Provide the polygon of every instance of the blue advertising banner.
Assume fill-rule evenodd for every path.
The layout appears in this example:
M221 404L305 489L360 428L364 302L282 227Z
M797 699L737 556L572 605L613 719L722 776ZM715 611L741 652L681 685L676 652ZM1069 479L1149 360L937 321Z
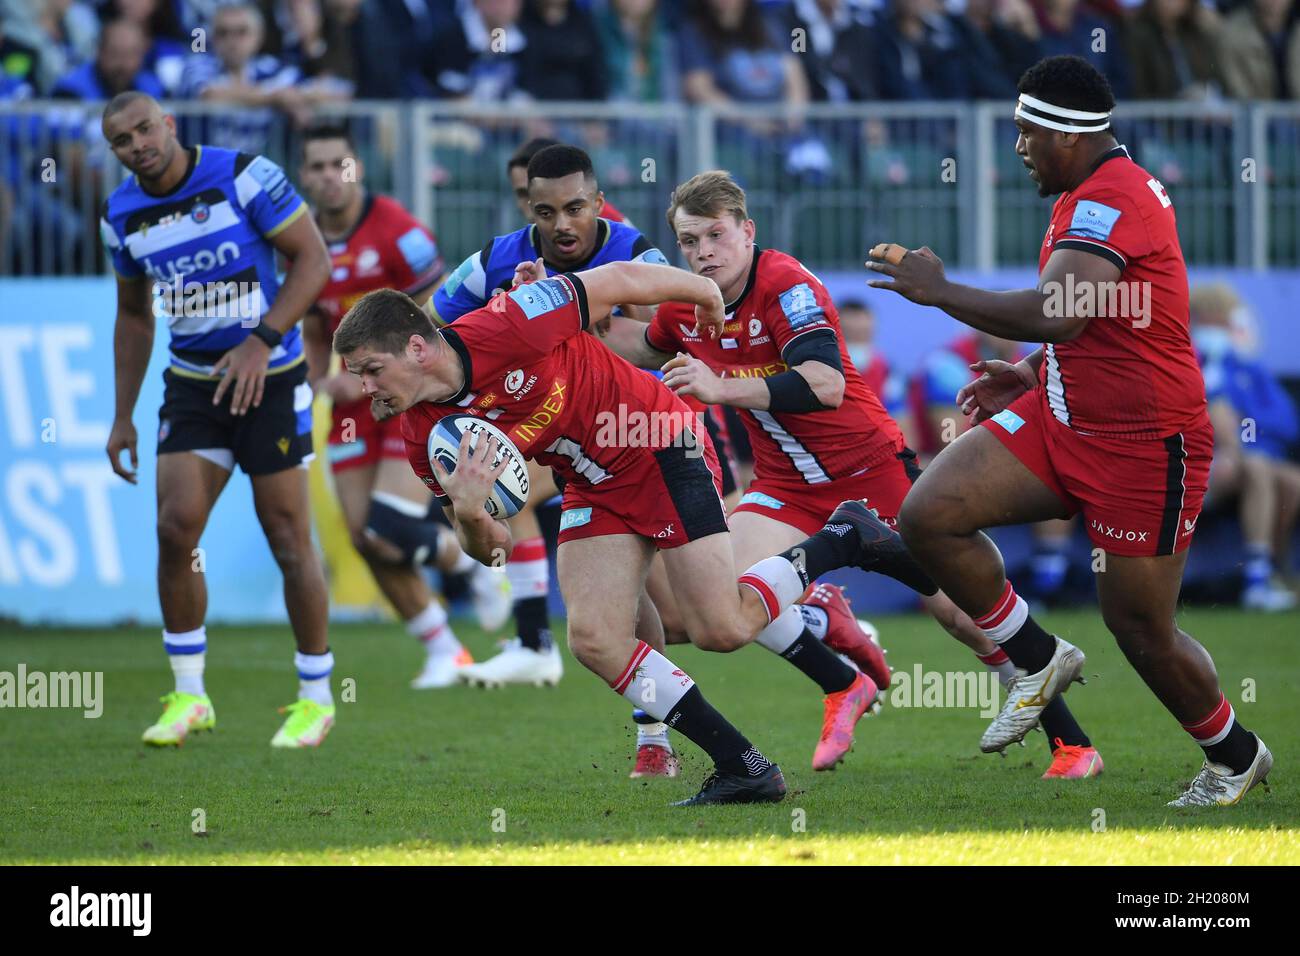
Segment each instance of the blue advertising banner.
M0 280L0 617L31 623L107 624L119 621L160 621L156 590L155 452L167 336L160 328L133 419L139 434L139 485L131 486L111 472L105 448L114 412L113 330L115 313L115 283L112 278ZM206 569L211 622L285 620L280 577L255 517L249 481L237 472L223 493L202 540L202 560Z

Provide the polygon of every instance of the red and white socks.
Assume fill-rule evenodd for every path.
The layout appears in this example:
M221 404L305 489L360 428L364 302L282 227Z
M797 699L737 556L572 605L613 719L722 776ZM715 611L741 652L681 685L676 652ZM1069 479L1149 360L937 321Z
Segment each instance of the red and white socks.
M464 648L456 637L449 623L446 611L438 601L432 600L424 610L406 622L406 629L409 634L421 641L425 648L427 657L447 655L452 656L458 655Z
M512 589L513 607L517 630L522 646L535 651L550 651L553 642L550 629L547 602L549 594L549 568L544 539L538 536L516 542L505 568L506 574Z
M687 737L709 755L720 770L741 775L760 776L772 765L747 739L707 702L691 678L671 661L642 641L637 641L628 662L610 686L636 707Z
M1205 752L1206 758L1212 762L1228 766L1236 774L1243 773L1251 764L1256 756L1257 742L1255 735L1248 731L1237 721L1234 710L1221 692L1219 702L1207 716L1191 724L1182 724L1183 728Z

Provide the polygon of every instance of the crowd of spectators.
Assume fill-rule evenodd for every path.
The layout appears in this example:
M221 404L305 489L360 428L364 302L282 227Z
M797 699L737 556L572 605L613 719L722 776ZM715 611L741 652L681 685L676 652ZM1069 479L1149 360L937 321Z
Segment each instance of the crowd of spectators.
M50 96L96 101L130 88L175 98L199 98L282 112L300 121L322 100L428 98L490 102L582 100L800 105L808 101L967 100L1010 96L1019 73L1041 56L1068 52L1084 56L1107 73L1120 99L1237 98L1294 99L1300 96L1300 10L1294 0L0 0L0 100Z

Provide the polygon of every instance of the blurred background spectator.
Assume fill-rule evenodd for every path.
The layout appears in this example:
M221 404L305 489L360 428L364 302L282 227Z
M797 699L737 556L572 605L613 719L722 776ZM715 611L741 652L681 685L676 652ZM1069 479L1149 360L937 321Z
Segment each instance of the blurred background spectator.
M777 15L783 36L799 40L798 49L812 99L819 101L840 102L878 98L872 16L867 10L846 0L795 0L781 6Z
M891 0L875 29L877 82L882 97L894 100L940 100L1011 97L1015 86L1003 74L997 51L985 36L962 17L946 14L939 0Z
M1035 12L1026 0L966 0L964 18L970 29L982 36L992 48L996 61L994 68L1001 77L1010 83L1013 91L1022 73L1043 56L1040 49L1041 30Z
M526 40L522 85L534 99L554 101L605 100L608 93L608 78L598 29L590 13L575 6L572 0L529 0L520 22Z
M1222 31L1222 72L1229 95L1235 98L1264 100L1300 97L1300 29L1292 15L1293 0L1247 0L1226 17Z
M1083 57L1108 77L1117 100L1128 96L1130 85L1130 68L1120 20L1085 7L1080 0L1035 0L1041 31L1040 56L1071 54Z
M611 99L650 103L677 101L681 96L681 84L677 69L677 50L673 33L669 30L662 14L660 0L609 0L598 19Z
M99 20L89 5L78 0L0 0L0 18L5 26L5 33L16 43L36 51L36 94L46 95L58 80L71 69L93 58L99 27Z
M1222 96L1225 80L1220 65L1220 51L1214 33L1221 26L1217 15L1197 0L1146 0L1130 22L1127 40L1132 69L1132 96L1141 99L1199 99Z
M802 67L791 49L790 38L779 33L764 17L755 0L691 0L680 34L681 65L685 96L689 102L717 105L734 103L783 105L794 110L809 100L808 82Z
M1300 466L1288 458L1289 447L1300 435L1296 407L1284 388L1242 340L1248 336L1243 304L1229 285L1220 283L1193 288L1190 299L1193 339L1201 362L1215 435L1215 450L1206 510L1235 496L1245 551L1241 602L1248 609L1279 612L1297 606L1296 594L1280 582L1278 573L1291 571L1290 545L1300 508Z
M462 4L457 18L438 34L431 53L432 81L438 95L448 98L495 102L526 101L529 96L522 85L523 55L528 40L519 25L523 0L471 0Z
M190 51L190 36L183 33L173 0L110 0L101 9L106 23L120 19L135 23L143 30L146 41L146 52L142 67L157 78L169 96L179 88L185 58Z
M238 2L221 5L215 10L210 30L213 52L194 53L186 59L181 86L182 95L216 103L231 104L239 109L204 120L202 130L187 130L187 139L218 143L244 152L259 153L265 148L276 109L287 116L297 128L309 123L316 103L346 96L348 90L331 86L326 80L304 83L300 69L264 51L265 19L256 4Z
M165 95L163 86L157 76L144 67L148 46L148 39L140 24L125 19L107 22L100 31L95 59L71 70L57 82L52 92L52 97L93 102L110 99L119 93L135 90L160 98Z

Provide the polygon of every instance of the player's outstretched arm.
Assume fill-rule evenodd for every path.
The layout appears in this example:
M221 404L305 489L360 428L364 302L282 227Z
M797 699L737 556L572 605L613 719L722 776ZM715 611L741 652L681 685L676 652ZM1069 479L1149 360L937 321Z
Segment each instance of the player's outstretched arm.
M690 302L696 305L696 316L702 333L707 330L711 338L717 338L725 321L725 308L718 286L710 279L671 266L643 263L615 262L582 272L580 278L586 292L589 314L593 316L604 316L620 305L653 306L670 301Z
M908 251L895 261L877 246L866 263L868 268L890 278L869 281L869 286L891 290L919 304L937 307L973 328L1014 341L1059 343L1078 338L1093 315L1075 307L1075 301L1066 301L1060 290L1094 288L1118 281L1121 273L1113 264L1099 256L1075 250L1055 250L1041 274L1039 289L994 292L948 281L941 261L928 247Z
M118 476L133 484L137 482L138 455L137 450L137 434L132 419L133 413L152 350L155 322L152 306L152 281L148 276L126 277L118 275L117 280L117 308L114 332L115 413L106 450L113 470ZM129 452L130 468L125 468L119 459L123 451Z

